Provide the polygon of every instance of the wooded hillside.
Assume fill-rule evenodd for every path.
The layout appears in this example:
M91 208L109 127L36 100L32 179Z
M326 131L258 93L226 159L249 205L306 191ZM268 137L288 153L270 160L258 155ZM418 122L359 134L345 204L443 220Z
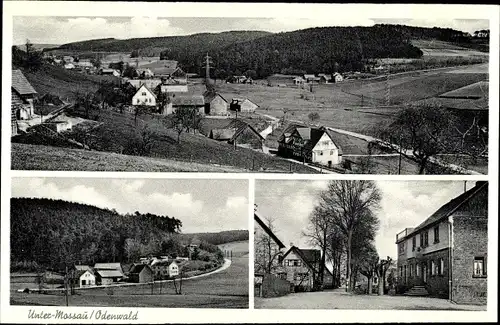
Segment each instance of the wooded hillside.
M174 234L180 232L183 223L174 217L161 216L148 213L120 214L113 210L98 208L93 206L59 200L22 198L11 198L11 265L38 266L59 268L76 263L92 264L98 262L123 262L135 259L142 255L164 252L171 248L177 249L169 239Z

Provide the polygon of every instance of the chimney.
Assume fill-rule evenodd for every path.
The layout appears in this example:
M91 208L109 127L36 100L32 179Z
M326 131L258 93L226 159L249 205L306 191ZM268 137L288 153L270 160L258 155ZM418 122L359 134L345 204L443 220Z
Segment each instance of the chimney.
M294 246L293 242L290 242L290 247Z

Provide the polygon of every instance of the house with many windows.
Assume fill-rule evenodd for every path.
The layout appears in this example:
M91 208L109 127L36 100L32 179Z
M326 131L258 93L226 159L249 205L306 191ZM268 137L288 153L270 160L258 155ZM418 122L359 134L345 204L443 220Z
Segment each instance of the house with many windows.
M411 295L427 295L445 298L457 303L485 304L487 293L487 266L488 236L487 232L488 214L488 181L478 181L473 188L454 198L440 208L420 224L413 228L408 228L397 234L396 241L398 252L398 286L409 289L407 293Z

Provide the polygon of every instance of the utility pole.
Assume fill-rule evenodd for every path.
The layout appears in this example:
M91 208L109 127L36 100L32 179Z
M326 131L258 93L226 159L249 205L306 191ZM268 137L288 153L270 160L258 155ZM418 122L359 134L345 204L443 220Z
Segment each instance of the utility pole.
M401 173L402 154L402 139L400 136L399 147L399 156L398 171L399 176Z
M206 72L205 81L206 85L210 84L209 83L210 77L210 68L212 68L213 67L209 64L213 63L210 56L208 55L208 51L205 58L205 74Z
M66 306L69 306L68 288L68 268L66 265L65 274L65 294Z

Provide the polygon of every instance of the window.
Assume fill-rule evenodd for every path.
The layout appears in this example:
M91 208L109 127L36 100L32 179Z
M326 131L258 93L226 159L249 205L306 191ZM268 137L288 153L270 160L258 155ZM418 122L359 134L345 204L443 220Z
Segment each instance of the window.
M420 233L420 247L425 247L424 244L424 233L422 233L424 232Z
M431 268L430 266L431 275L435 275L436 273L436 263L433 261L431 261Z
M137 100L137 104L140 104L140 100L138 98Z
M318 153L322 156L323 155L323 151L321 151Z
M435 228L434 226L434 243L439 243L440 239L439 241L439 226L438 224Z
M399 244L398 246L399 250L399 254L403 254L404 252L404 242L400 243Z
M420 276L420 265L418 264L415 265L416 271L416 275L417 277Z
M438 269L438 273L439 275L443 275L444 273L444 262L443 258L440 258L439 261Z
M292 259L288 259L290 260L285 260L285 266L297 266L295 267L301 266L301 262L300 260Z
M401 265L399 268L399 273L401 279L403 276L403 268Z
M485 257L475 257L474 260L474 264L473 277L485 277L486 275L486 268Z
M416 236L413 236L412 239L412 251L415 251L416 245Z
M414 268L413 264L410 264L409 276L412 277L413 277L413 266Z
M333 155L334 153L334 151L332 149L330 152L330 155Z
M142 92L142 96L146 96L146 92Z
M428 242L428 231L425 231L424 236L424 247L427 247L429 245Z
M330 141L328 140L324 141L323 140L322 144L327 146L328 145L330 144Z
M407 276L407 265L404 265L404 278L406 282Z

